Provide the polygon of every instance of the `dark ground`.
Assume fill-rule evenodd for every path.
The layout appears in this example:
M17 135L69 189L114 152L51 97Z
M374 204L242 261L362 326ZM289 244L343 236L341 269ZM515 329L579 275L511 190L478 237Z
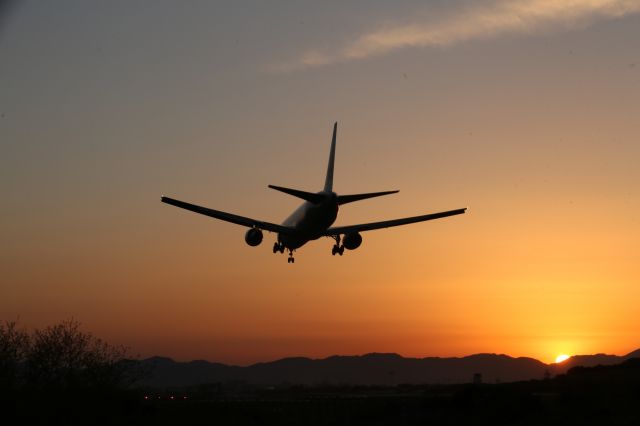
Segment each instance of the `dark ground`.
M310 387L285 385L271 388L257 388L241 383L214 384L188 388L163 390L141 389L108 392L76 391L12 395L4 395L2 411L5 420L1 424L47 424L250 425L276 424L281 425L570 425L578 424L619 425L640 425L640 359L632 359L622 364L604 367L574 368L568 374L547 380L497 384L442 385L402 385L385 387L321 386Z

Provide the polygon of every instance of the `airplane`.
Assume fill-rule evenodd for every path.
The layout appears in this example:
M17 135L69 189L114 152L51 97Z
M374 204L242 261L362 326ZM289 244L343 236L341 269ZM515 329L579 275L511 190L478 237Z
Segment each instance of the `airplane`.
M329 236L335 240L332 250L332 255L343 255L345 249L356 250L362 243L361 232L438 219L465 213L466 208L397 219L353 225L332 227L341 205L370 198L398 193L398 190L346 195L338 195L333 190L333 183L337 125L337 121L333 127L333 133L324 187L322 191L315 193L268 184L269 188L306 200L292 214L279 225L208 208L163 196L160 201L177 207L249 228L245 235L245 242L252 247L260 245L263 239L263 230L277 233L277 240L273 246L273 253L288 251L288 263L296 262L292 253L310 241Z

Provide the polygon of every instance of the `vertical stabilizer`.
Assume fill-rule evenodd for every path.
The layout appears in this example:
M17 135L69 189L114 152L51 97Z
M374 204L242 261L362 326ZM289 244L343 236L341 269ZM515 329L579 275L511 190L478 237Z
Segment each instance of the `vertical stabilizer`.
M333 191L333 178L334 170L335 148L336 142L337 122L334 124L332 140L331 144L329 160L327 170L326 178L325 182L324 191L331 192Z

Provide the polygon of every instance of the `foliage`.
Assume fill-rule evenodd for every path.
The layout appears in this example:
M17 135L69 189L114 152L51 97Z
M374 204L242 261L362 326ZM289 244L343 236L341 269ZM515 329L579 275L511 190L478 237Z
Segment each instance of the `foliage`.
M139 372L135 370L135 364L126 360L127 351L124 347L111 345L82 330L78 321L71 319L49 327L35 330L30 334L23 330L19 329L16 322L6 322L0 325L0 387L5 390L28 389L33 391L54 390L102 389L124 387L130 384L138 378Z
M0 389L12 389L20 382L22 367L29 354L30 344L30 339L28 335L25 331L18 329L16 322L6 322L0 325Z

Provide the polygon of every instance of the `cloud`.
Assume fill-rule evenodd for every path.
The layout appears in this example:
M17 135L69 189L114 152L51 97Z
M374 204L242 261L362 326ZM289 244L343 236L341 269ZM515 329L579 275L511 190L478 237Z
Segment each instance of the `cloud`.
M490 5L479 8L467 9L439 22L404 24L385 28L358 35L333 50L309 50L288 61L270 65L269 70L275 72L285 72L362 59L385 54L396 50L408 48L445 47L472 40L486 39L506 34L532 34L584 26L601 19L609 19L640 12L640 0L522 0L518 1L494 1Z

